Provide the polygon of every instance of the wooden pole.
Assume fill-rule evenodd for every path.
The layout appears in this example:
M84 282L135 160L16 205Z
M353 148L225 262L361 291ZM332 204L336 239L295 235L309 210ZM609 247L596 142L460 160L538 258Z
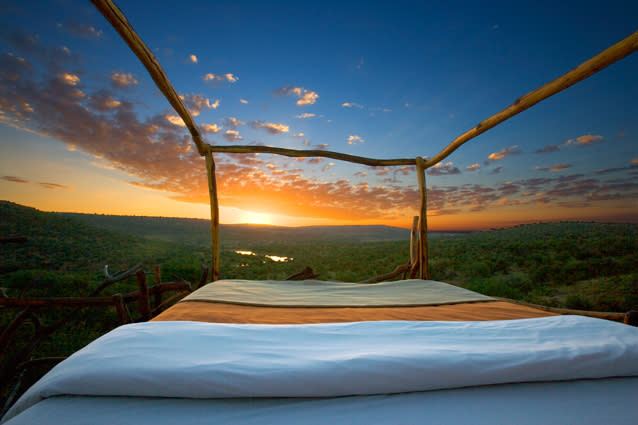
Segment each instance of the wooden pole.
M414 216L411 230L410 241L410 265L413 266L417 263L418 259L418 236L419 216Z
M415 165L414 159L410 158L384 159L377 159L340 153L326 150L302 150L282 148L267 146L245 145L219 146L208 145L206 148L213 152L226 153L269 153L292 157L322 157L334 159L371 166L388 166Z
M154 268L154 286L157 286L161 284L161 269L159 265L155 265ZM154 305L157 306L161 304L162 302L162 293L161 291L157 291L154 295Z
M147 321L151 319L151 314L149 294L148 287L146 281L146 276L144 270L140 270L136 272L138 283L139 291L140 293L138 298L139 300L139 307L141 316L143 321Z
M431 167L444 159L466 142L515 115L529 108L539 102L559 92L592 75L615 62L638 50L638 31L603 51L562 76L534 90L519 98L510 106L498 113L484 120L452 141L449 145L438 154L426 162L425 168Z
M429 279L428 250L427 227L427 190L425 177L426 161L420 157L416 158L418 184L420 192L419 230L419 247L418 251L419 271L419 279Z
M207 150L205 155L207 172L210 203L211 219L210 223L211 229L212 252L211 253L211 275L210 273L211 283L219 279L220 271L220 248L219 225L219 210L217 192L215 170L215 165L212 153L212 151Z
M116 310L120 324L128 324L128 316L126 313L126 307L125 307L122 295L118 293L113 295L112 298L114 304L116 308Z

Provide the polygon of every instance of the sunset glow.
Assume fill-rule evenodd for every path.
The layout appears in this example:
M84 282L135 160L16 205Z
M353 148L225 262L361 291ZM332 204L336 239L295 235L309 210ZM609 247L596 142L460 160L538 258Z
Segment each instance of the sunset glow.
M155 55L196 122L206 142L215 145L265 145L298 149L322 149L375 158L411 158L435 155L460 134L512 103L516 98L561 75L635 31L638 5L631 2L520 5L396 3L211 2L189 1L181 7L155 7L144 1L121 1L117 3ZM205 167L181 119L162 96L135 56L100 14L84 1L55 2L38 2L38 7L7 5L0 18L0 198L48 211L211 218ZM575 220L638 223L638 54L634 54L481 135L427 171L429 226L435 230L485 229L541 221ZM267 154L215 154L221 222L292 226L339 224L384 224L408 228L418 211L418 188L414 166L368 167L322 158L291 158Z

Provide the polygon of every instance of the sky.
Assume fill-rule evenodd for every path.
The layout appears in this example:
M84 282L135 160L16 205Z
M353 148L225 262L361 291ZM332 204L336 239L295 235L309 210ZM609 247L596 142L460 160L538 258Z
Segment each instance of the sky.
M634 1L435 2L121 1L116 2L156 57L193 116L206 142L215 145L264 145L297 149L322 149L375 158L434 157L457 136L513 103L515 99L550 81L638 30L638 3ZM90 2L77 0L5 1L0 2L0 198L48 211L210 218L205 166L181 121L132 52ZM431 230L479 230L540 221L570 220L638 223L638 52L634 54L482 134L427 171L428 223ZM330 224L382 224L409 228L418 210L418 185L414 166L370 167L324 158L297 159L267 154L215 154L221 223L257 223L290 226Z

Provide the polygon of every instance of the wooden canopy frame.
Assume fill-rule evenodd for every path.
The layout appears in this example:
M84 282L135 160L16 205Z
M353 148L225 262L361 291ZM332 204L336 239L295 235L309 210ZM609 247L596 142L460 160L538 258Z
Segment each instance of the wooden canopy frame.
M219 280L220 256L219 231L219 209L213 153L267 153L295 157L323 157L372 166L395 166L416 165L420 195L420 203L417 234L418 246L416 258L411 260L413 267L418 265L418 276L422 279L429 279L427 228L427 196L425 171L443 160L465 143L524 110L594 74L628 55L638 51L638 31L606 49L565 74L517 99L510 106L482 121L456 138L446 147L432 158L425 157L388 159L376 159L323 150L301 150L262 146L235 145L231 146L214 146L204 142L191 114L173 87L158 61L129 23L125 16L112 0L90 0L116 30L143 64L160 90L184 122L190 133L200 155L205 157L210 198L212 251L211 256L211 281Z

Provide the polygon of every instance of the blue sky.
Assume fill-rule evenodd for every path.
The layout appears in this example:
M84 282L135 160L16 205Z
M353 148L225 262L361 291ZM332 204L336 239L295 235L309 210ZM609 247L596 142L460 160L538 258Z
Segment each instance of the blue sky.
M632 2L388 2L168 2L118 1L121 9L157 58L211 144L260 144L299 149L317 148L377 158L433 156L458 135L512 103L518 97L559 76L637 30L638 3ZM89 1L3 2L0 36L0 197L45 210L151 215L208 217L205 169L184 129L135 56ZM428 172L430 224L434 228L486 228L542 220L638 221L638 82L638 54L634 54L474 139ZM263 154L240 157L217 154L222 222L250 221L288 225L374 223L408 226L418 205L414 167L383 169L319 159L300 161Z

